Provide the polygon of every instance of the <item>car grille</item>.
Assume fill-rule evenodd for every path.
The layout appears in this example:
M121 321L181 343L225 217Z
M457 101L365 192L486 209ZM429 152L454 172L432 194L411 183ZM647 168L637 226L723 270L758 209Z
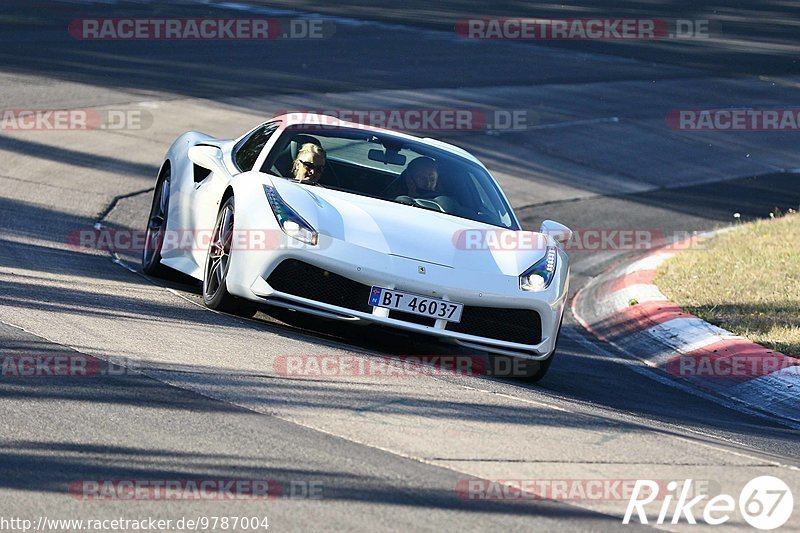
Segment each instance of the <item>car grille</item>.
M293 259L287 259L280 263L269 276L267 281L275 290L296 296L336 306L367 313L372 313L372 308L368 303L371 287L307 263Z
M537 344L541 342L541 320L539 315L536 311L523 309L511 309L469 306L465 306L459 323L448 322L447 330L504 341L526 344Z
M267 278L267 282L277 291L365 313L372 313L372 307L368 303L371 287L313 265L294 259L287 259L280 263ZM537 312L531 310L465 306L460 323L448 322L446 330L504 341L526 344L538 344L541 340L541 321ZM394 310L391 310L388 317L411 323L431 326L435 325L435 319Z

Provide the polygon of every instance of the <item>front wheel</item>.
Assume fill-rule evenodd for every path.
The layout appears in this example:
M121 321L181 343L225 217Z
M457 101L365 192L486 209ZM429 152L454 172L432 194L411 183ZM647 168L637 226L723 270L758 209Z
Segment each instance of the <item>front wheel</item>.
M204 269L203 292L203 299L206 306L219 311L246 317L252 317L257 310L256 306L244 300L239 299L229 293L226 284L231 258L234 229L235 207L234 197L231 196L225 201L220 209L209 246Z
M547 373L556 354L557 346L560 335L563 318L563 314L556 335L556 340L553 350L546 359L537 361L518 358L512 356L500 355L490 355L490 359L492 375L500 377L507 377L520 378L530 383L536 383L543 379Z
M542 379L546 374L556 354L558 342L559 340L563 322L563 311L562 314L556 336L556 340L552 351L547 358L541 361L528 361L530 372L525 376L525 380L531 383L536 383Z

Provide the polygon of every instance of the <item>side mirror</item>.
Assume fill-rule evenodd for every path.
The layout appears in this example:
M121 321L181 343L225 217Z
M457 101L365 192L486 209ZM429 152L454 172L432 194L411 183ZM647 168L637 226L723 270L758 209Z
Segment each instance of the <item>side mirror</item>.
M550 236L560 244L565 244L570 240L573 234L572 230L566 226L557 222L550 220L546 220L542 222L540 229L540 233Z
M227 172L222 157L222 151L217 147L206 145L197 145L189 148L188 153L188 157L192 162L201 167L209 170L213 172L225 174Z

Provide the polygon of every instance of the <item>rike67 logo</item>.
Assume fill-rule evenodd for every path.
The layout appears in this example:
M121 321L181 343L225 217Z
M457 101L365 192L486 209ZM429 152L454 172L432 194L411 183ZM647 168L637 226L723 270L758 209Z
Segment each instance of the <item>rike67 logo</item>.
M633 517L637 518L641 524L648 524L653 517L647 513L658 509L654 524L661 525L666 523L677 524L684 520L689 524L697 524L699 519L707 525L721 525L729 522L737 509L746 522L752 527L761 530L772 530L782 526L788 521L792 514L794 505L792 493L788 485L778 478L771 476L760 476L749 481L741 491L737 501L733 496L726 494L719 494L709 498L706 494L693 495L693 480L685 479L682 484L672 481L667 484L665 493L660 493L663 485L651 480L637 480L630 498L622 523L628 525ZM650 509L645 508L655 502Z

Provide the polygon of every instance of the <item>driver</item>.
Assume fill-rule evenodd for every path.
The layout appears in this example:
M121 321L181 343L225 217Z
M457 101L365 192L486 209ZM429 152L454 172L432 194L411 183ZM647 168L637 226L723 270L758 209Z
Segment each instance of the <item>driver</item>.
M302 183L313 185L317 184L322 176L326 161L326 151L321 147L312 143L306 143L301 146L293 163L291 171L293 179Z
M389 186L385 193L386 198L395 199L399 197L421 198L430 199L436 197L439 193L437 189L438 181L437 163L432 159L424 156L420 156L411 161L401 175L393 184Z

